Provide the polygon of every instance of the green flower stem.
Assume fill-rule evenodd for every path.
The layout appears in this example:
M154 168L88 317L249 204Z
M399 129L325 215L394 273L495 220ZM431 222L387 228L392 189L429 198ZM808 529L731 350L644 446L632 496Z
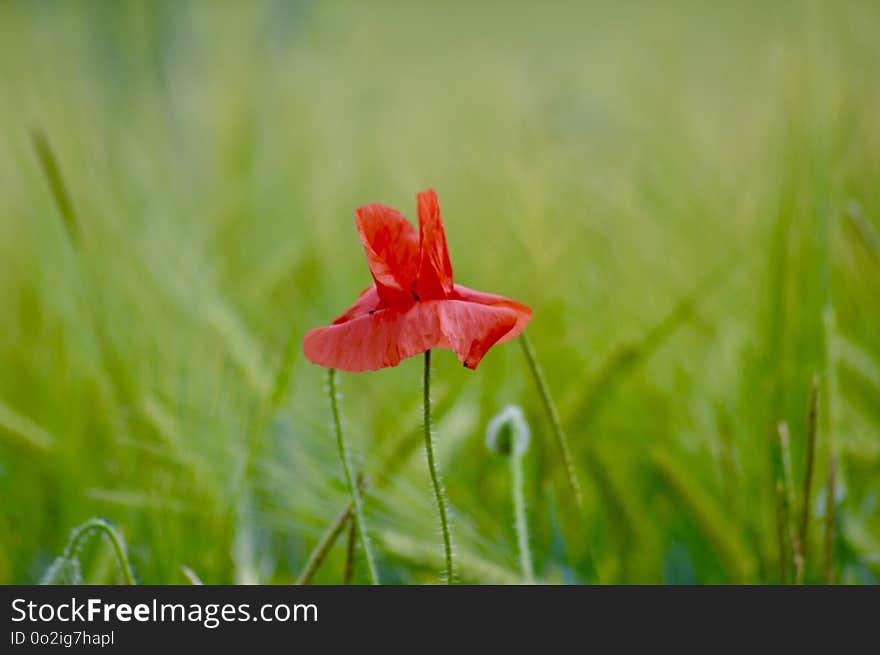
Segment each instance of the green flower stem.
M332 547L351 518L353 504L350 500L347 505L339 514L331 525L325 531L311 553L303 570L295 582L296 585L309 585Z
M93 518L76 528L73 533L63 554L64 559L72 560L81 547L83 541L93 532L103 532L107 537L113 546L116 558L126 585L136 585L128 558L126 546L123 539L110 524L101 519Z
M346 505L333 522L325 531L313 549L302 572L294 584L308 586L327 555L338 539L346 525L355 525L351 520L353 509L353 502L349 499ZM366 482L362 475L358 475L358 493L362 496L365 490Z
M424 363L423 389L424 415L424 431L427 460L440 521L443 538L445 558L445 571L444 576L447 584L454 584L454 563L448 517L447 503L435 459L431 429L430 406L430 367L431 353L430 349L425 352Z
M338 395L336 387L336 369L328 369L328 390L332 416L336 434L338 449L351 499L353 515L366 561L370 582L374 584L380 584L377 574L363 514L362 503L350 462L348 450L344 436L340 416Z
M550 421L558 450L560 454L569 485L579 510L583 514L585 510L585 506L579 482L576 474L572 456L562 427L558 412L553 401L545 379L536 358L535 352L525 333L523 333L519 340L543 404L547 416Z
M346 548L346 554L345 565L342 585L352 585L354 578L356 559L356 544L358 536L356 523L349 521L349 530ZM358 472L357 479L358 493L362 493L364 482L363 474Z
M529 543L529 535L525 507L523 464L523 456L514 452L510 456L510 460L512 480L512 490L515 513L515 525L518 541L520 563L525 580L527 584L534 584L534 573Z

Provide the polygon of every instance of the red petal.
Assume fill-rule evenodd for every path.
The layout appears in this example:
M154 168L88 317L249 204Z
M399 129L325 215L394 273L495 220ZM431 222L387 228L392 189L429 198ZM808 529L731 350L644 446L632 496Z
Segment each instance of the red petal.
M418 194L418 211L420 228L419 235L419 263L416 293L423 299L438 299L448 297L453 289L453 275L437 195L432 189Z
M399 364L403 359L417 355L428 349L444 345L445 339L440 327L440 320L435 302L419 302L404 308L398 306L379 310L342 323L311 330L304 336L303 349L309 361L319 365L351 372L374 370Z
M375 283L362 292L356 301L348 310L333 321L334 325L346 322L363 315L367 315L371 311L375 311L380 308L381 303Z
M459 300L417 302L403 309L397 307L375 310L373 314L366 313L345 322L311 330L304 336L303 349L309 361L322 366L352 372L374 370L399 364L403 359L420 354L430 348L448 348L456 352L458 359L471 369L475 369L489 348L497 343L517 325L518 313L515 309L502 305L495 306ZM359 300L348 314L358 306ZM362 298L371 293L369 289Z
M447 300L438 302L441 329L448 341L448 345L457 355L459 360L468 368L475 369L489 348L496 344L516 326L518 318L517 312L511 308L500 305L495 306L460 300Z
M411 290L417 275L419 260L419 238L412 224L399 212L387 206L375 204L358 208L355 213L357 225L366 254L369 266L377 287L378 294L386 304L411 300Z
M503 343L520 335L524 330L530 320L532 313L531 308L508 298L498 295L478 291L456 284L454 288L453 298L494 307L502 307L512 310L516 315L516 323L513 328L499 339L497 343Z

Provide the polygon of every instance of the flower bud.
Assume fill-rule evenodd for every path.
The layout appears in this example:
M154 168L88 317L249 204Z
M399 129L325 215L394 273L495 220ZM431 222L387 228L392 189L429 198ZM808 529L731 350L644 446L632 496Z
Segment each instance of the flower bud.
M508 405L488 423L486 434L486 444L489 449L498 454L505 456L521 456L527 451L530 439L530 429L521 408L515 405Z

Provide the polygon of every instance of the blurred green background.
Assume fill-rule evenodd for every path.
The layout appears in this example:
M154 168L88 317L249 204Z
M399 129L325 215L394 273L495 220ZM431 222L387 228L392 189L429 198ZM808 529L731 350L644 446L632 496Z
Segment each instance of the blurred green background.
M464 370L449 351L434 354L436 436L463 582L519 581L508 465L484 447L485 424L507 403L522 405L535 433L526 460L528 515L537 574L541 582L688 583L780 582L775 485L781 470L775 425L785 419L791 430L795 490L803 488L808 399L812 376L819 379L819 426L806 571L807 582L823 582L827 471L832 454L838 460L832 573L838 582L875 583L880 570L880 4L869 2L636 3L4 2L0 5L0 583L36 583L63 548L73 527L94 515L108 518L127 540L135 573L145 583L185 583L184 565L207 583L290 583L347 499L329 420L324 373L301 356L302 334L340 314L371 281L352 218L356 206L380 201L415 217L415 193L432 186L439 193L457 282L524 301L536 311L529 332L564 421L587 502L585 516L572 503L538 396L517 342L493 348L476 373ZM383 582L436 582L443 557L419 430L421 359L414 358L391 370L340 377L344 418L358 466L370 480L365 506ZM82 553L85 580L118 581L108 546L95 545ZM343 536L315 581L340 582L345 556Z

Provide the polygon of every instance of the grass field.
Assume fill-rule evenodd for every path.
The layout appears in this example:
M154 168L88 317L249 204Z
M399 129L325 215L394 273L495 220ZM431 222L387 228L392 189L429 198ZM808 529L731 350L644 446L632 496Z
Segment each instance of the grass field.
M880 10L876 2L608 3L169 3L0 3L0 583L39 582L74 530L91 516L107 519L125 539L135 578L142 583L292 583L349 498L340 467L322 370L302 356L302 334L340 314L371 281L352 216L356 206L381 201L415 218L415 193L433 186L439 194L457 282L527 302L535 311L528 333L562 420L583 494L583 508L573 501L548 418L518 342L495 346L476 372L464 370L449 351L434 351L434 419L439 462L449 499L460 581L482 583L521 582L509 466L485 446L485 425L507 404L521 405L533 434L523 465L526 512L536 579L548 583L775 583L796 579L790 542L808 506L803 580L876 584L880 573ZM339 375L344 426L365 485L364 511L383 583L436 583L444 560L421 435L421 358L379 372ZM85 581L122 582L109 541L95 538L78 551ZM345 528L313 582L343 581L349 531ZM817 380L815 457L809 497L805 500L811 384ZM790 430L790 495L776 426L783 420ZM831 462L836 462L834 493L827 502ZM367 581L362 559L353 580Z

